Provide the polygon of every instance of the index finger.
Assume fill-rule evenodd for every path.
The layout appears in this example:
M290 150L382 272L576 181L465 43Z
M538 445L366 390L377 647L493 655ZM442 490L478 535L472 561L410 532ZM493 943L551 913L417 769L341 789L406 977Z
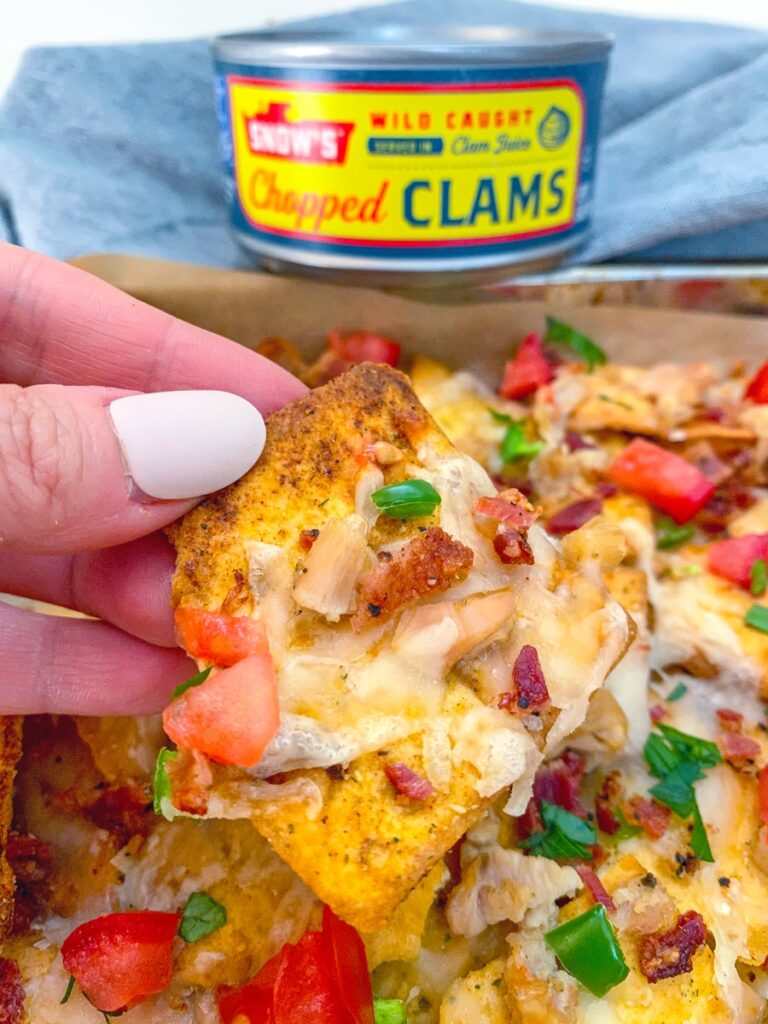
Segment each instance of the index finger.
M175 318L133 298L88 273L17 246L2 244L0 248L0 380L25 386L43 383L109 386L140 391L156 391L200 388L233 392L249 400L265 414L303 394L305 388L297 379L270 361L229 340Z

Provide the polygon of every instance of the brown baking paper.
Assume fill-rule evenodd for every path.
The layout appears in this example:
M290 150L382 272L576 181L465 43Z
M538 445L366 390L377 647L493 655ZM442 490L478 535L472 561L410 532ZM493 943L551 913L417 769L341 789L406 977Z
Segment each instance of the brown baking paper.
M293 342L306 355L314 355L322 346L328 330L368 329L391 335L402 343L407 352L418 352L473 371L491 383L497 381L501 362L526 333L543 329L545 314L557 315L591 336L617 361L645 365L661 360L680 362L702 360L763 362L768 356L768 318L610 306L576 306L553 295L551 301L519 301L504 297L456 305L449 291L444 304L436 303L432 292L429 302L368 289L244 271L232 271L119 255L89 255L73 262L77 265L141 299L179 317L253 347L269 336L281 336Z

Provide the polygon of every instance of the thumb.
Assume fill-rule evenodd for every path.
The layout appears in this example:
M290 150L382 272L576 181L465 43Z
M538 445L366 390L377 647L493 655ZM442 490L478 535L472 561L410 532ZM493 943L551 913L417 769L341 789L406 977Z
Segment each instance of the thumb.
M150 533L171 522L194 505L199 497L232 483L252 466L261 453L265 438L264 422L258 410L243 398L221 391L188 391L133 394L111 389L44 385L25 388L0 384L0 548L10 552L44 554L69 553L116 545Z

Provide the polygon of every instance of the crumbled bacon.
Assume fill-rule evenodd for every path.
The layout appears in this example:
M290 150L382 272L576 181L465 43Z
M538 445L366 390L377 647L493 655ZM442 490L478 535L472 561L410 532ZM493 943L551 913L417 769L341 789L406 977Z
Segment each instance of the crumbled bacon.
M655 800L646 798L635 794L626 801L623 808L625 816L630 823L639 825L649 838L657 839L664 835L669 823L671 812L668 808Z
M619 771L611 771L606 776L598 793L595 798L595 812L596 822L599 830L608 835L613 835L621 828L621 823L615 812L624 797L624 789Z
M760 756L761 748L757 741L734 732L724 732L718 740L718 744L725 759L738 762L752 760Z
M34 921L44 910L51 893L50 884L50 874L53 856L53 851L50 844L35 837L11 831L6 842L6 856L16 880L14 899L13 917L10 929L11 936L26 935Z
M550 533L559 534L571 533L602 512L602 500L595 498L575 502L558 511L548 522L547 527Z
M675 925L667 931L656 933L642 937L639 944L639 958L640 970L650 983L680 975L692 971L692 956L705 941L707 932L703 918L698 912L691 911L679 916Z
M122 786L107 789L91 804L83 808L83 814L85 818L113 835L122 846L134 835L147 836L153 828L152 802L148 798L146 791L136 786Z
M533 796L523 814L516 819L517 829L519 838L525 838L535 831L541 830L541 821L539 811L539 804L543 799L585 819L586 813L581 803L579 793L581 781L585 770L585 762L579 754L571 750L566 750L562 755L551 762L537 773L533 786Z
M312 529L305 529L300 532L299 543L302 549L308 551L311 549L318 537L320 532L316 527Z
M21 1024L25 1018L24 1007L25 993L22 985L20 971L17 962L4 957L0 957L0 1024Z
M395 762L384 765L384 771L388 779L397 792L409 801L418 802L426 801L436 794L435 787L428 781L402 762Z
M494 549L502 564L534 564L534 556L527 538L514 529L503 529L494 536L493 543Z
M742 511L754 505L756 499L753 493L737 481L729 480L719 487L715 494L709 502L698 514L696 518L697 525L705 532L712 535L726 531L729 522L738 511Z
M206 756L195 750L180 750L177 757L168 762L166 770L172 786L174 807L186 813L201 816L206 814L208 807L209 792L213 779L210 763Z
M734 474L734 467L728 465L719 458L711 444L706 441L700 441L686 449L685 458L694 465L709 479L717 485L722 484Z
M456 540L439 527L430 527L415 537L394 555L390 561L381 563L364 578L360 590L359 605L351 620L353 630L359 631L374 622L386 621L400 608L423 597L443 592L465 577L473 563L474 553L470 548Z
M544 675L536 648L526 643L520 650L512 669L512 690L500 695L498 702L499 707L514 712L519 709L530 712L543 710L549 703L550 699Z
M589 441L581 434L572 430L567 430L565 434L564 441L566 446L570 452L585 450L596 449L596 445Z
M484 497L477 500L472 509L479 529L492 538L494 549L502 564L533 564L534 558L532 550L527 540L527 531L536 519L539 513L517 488L508 488L494 497Z
M650 719L655 724L663 720L666 714L666 710L662 704L656 703L649 710Z
M733 732L741 732L743 725L743 715L735 710L724 708L719 708L715 710L721 727L724 731Z
M619 492L618 486L609 481L602 481L597 483L594 490L597 497L604 499L615 497Z
M616 909L615 903L592 868L586 865L577 865L576 870L582 881L591 894L595 902L603 905L609 911L613 913Z

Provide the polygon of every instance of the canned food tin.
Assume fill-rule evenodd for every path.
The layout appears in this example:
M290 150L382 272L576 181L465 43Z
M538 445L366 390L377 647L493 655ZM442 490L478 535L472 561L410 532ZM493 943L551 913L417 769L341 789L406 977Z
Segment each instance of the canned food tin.
M270 267L374 284L421 285L494 279L555 266L584 242L588 230L603 88L611 40L599 34L520 31L488 26L444 28L416 38L414 30L389 26L360 35L268 31L221 37L214 44L222 150L229 181L232 222L239 241Z

